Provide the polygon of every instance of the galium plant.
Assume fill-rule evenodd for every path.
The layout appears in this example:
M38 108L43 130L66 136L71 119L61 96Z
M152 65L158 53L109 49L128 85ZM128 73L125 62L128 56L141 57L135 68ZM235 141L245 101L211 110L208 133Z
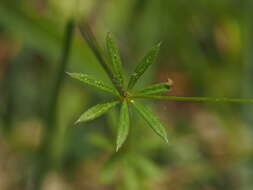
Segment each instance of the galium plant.
M129 133L130 124L129 111L129 106L132 106L154 131L158 135L168 144L168 139L165 127L155 114L147 107L138 101L138 98L182 101L195 101L218 102L249 102L253 103L253 99L225 98L197 97L187 97L165 96L160 95L170 91L172 86L172 82L169 78L168 81L151 85L141 90L133 91L134 87L148 68L154 63L158 54L160 47L160 43L152 48L141 60L137 65L128 82L127 83L123 76L123 70L119 50L114 41L111 33L108 33L106 40L107 57L105 58L104 54L98 44L88 25L86 24L80 24L79 27L82 35L86 40L88 44L108 75L113 85L111 86L86 74L76 73L66 73L71 77L91 86L115 96L115 100L93 106L83 113L76 122L77 123L90 121L95 119L106 113L109 110L119 104L121 105L120 112L119 123L116 142L116 152L120 149L126 140Z

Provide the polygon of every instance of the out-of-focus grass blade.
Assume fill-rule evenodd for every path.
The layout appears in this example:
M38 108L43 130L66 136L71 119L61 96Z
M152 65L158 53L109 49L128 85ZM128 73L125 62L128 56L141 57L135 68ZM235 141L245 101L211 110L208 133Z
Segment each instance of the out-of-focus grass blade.
M159 44L153 47L139 63L136 68L133 74L131 75L130 80L128 84L128 90L131 90L135 85L138 80L143 74L147 69L155 60L157 56L158 52L160 48L160 42Z
M165 82L152 85L145 88L135 93L135 94L144 95L148 95L163 94L169 92L171 90L172 82L171 80L168 80L168 82Z
M109 55L112 71L114 75L114 76L118 83L121 88L123 88L123 82L122 65L120 56L119 51L112 37L112 34L110 33L108 33L106 38L106 42L107 50Z
M141 187L141 183L139 179L138 172L131 164L130 162L129 164L129 160L124 160L126 161L122 163L123 169L122 169L124 180L124 189L129 190L137 190L142 189Z
M131 154L131 160L130 160L132 165L138 170L141 175L141 176L150 177L157 177L162 174L161 173L161 172L156 164L149 158L140 154Z
M75 122L77 123L90 121L95 119L107 112L108 110L115 106L120 102L118 101L114 101L112 102L105 103L103 104L99 104L95 106L92 107L82 114L78 120Z
M161 122L152 111L151 111L145 106L139 103L134 100L130 101L139 113L146 121L154 131L168 143L167 134L165 128Z
M98 134L97 132L93 134L92 134L89 140L92 144L102 149L103 150L110 151L110 152L114 150L114 145L112 141L111 143L111 140L105 136L101 134Z
M88 23L86 21L85 23L81 23L80 22L79 27L81 34L86 41L89 46L99 61L99 62L109 77L117 91L122 95L124 92L122 88L119 84L118 80L116 79L112 70L106 62L104 54L99 45Z
M112 93L113 94L117 96L118 96L118 93L116 89L107 85L101 81L99 80L97 80L90 76L86 74L76 73L66 73L73 78L78 80L89 85L97 88L106 92Z
M129 131L129 115L128 106L126 101L124 101L121 107L120 114L119 126L118 130L116 146L116 153L119 150L127 138Z

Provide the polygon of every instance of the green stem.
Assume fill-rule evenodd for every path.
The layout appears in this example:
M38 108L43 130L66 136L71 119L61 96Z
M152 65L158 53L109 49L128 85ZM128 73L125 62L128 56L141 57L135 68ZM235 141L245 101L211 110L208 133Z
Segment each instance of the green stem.
M234 98L218 97L219 98L211 97L186 97L168 96L163 96L145 95L135 95L137 96L132 96L132 98L136 98L151 99L167 100L176 101L188 101L205 102L227 102L244 103L253 103L253 99L246 99Z
M107 63L105 57L103 56L103 52L100 47L97 41L88 24L89 23L82 23L78 25L80 26L79 27L81 34L86 41L88 45L91 49L101 65L109 77L113 84L120 94L122 96L124 95L124 91L118 83Z
M69 60L69 56L70 52L74 29L74 20L72 19L70 19L67 24L64 38L64 45L60 62L61 63L59 69L58 73L57 73L55 86L53 89L52 96L50 101L50 105L48 111L49 111L47 120L49 125L55 125L51 123L55 123L56 117L58 97L59 97L60 90L63 84L64 77L66 74L65 72L67 64Z

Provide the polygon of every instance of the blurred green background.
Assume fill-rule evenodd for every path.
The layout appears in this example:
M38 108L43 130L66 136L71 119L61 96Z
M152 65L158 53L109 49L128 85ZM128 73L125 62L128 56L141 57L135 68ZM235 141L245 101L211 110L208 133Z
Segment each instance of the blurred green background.
M252 128L253 120L252 114L253 108L252 104L214 103L201 103L158 101L148 102L166 125L171 141L169 147L147 127L145 122L138 117L131 110L131 132L126 144L119 153L115 153L115 137L117 126L118 110L114 109L104 116L92 122L75 127L73 124L80 114L90 106L111 99L108 96L71 79L66 74L59 89L54 89L60 70L60 63L66 23L73 16L82 21L88 19L101 45L104 45L105 35L109 31L113 33L121 52L127 77L139 60L155 43L162 42L159 58L138 86L143 88L146 84L165 81L170 77L174 82L173 91L167 95L253 98L253 0L75 0L1 0L0 5L0 190L153 190L253 190L253 157L252 146L253 132ZM66 71L87 73L104 80L109 81L98 62L76 28L69 62ZM59 94L56 102L50 101L54 93Z

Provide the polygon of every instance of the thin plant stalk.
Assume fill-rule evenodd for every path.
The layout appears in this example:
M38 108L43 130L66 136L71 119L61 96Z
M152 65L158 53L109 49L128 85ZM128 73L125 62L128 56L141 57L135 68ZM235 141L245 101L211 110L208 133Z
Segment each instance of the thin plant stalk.
M146 95L137 95L135 96L131 96L134 98L152 99L164 100L179 101L187 101L204 102L226 102L243 103L253 103L253 99L245 99L235 98L217 97L187 97L169 96L164 96Z

